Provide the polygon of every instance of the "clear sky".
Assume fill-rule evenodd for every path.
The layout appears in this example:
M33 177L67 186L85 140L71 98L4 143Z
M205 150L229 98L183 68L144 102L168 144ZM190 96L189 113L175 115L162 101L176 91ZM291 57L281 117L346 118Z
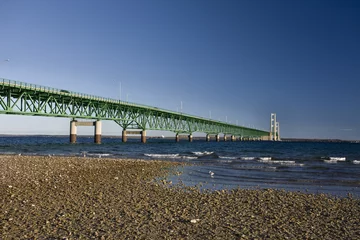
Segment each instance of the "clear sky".
M121 82L121 99L176 111L183 105L183 112L205 117L220 120L269 130L270 112L275 112L280 123L282 137L360 139L360 1L340 0L233 0L183 0L179 1L157 0L97 0L0 0L0 77L15 80L119 99ZM69 134L69 119L62 119L0 115L0 133L40 133ZM114 122L103 122L103 134L120 134L121 130ZM79 134L94 131L80 129Z

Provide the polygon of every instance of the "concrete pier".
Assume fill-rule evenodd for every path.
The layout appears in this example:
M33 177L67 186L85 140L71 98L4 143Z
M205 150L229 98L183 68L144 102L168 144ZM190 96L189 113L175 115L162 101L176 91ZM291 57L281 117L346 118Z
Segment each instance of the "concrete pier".
M141 141L142 143L146 143L146 131L144 130L142 131L141 132Z
M70 143L76 143L77 131L76 120L72 120L70 123Z
M233 134L231 137L231 141L233 142L236 141L236 138Z
M209 142L210 140L210 135L208 133L206 136L206 141Z
M227 141L227 136L224 134L223 140L226 141Z
M193 137L191 133L188 137L189 142L192 142L193 141Z
M97 120L98 121L94 122L95 127L94 142L94 143L98 144L102 143L101 142L102 126L101 121Z
M101 122L100 120L94 121L96 122L86 121L81 121L74 120L70 121L70 143L76 143L77 137L77 127L80 126L93 126L95 127L94 136L94 142L98 144L102 143L101 142L101 135L102 131Z
M219 142L220 141L220 137L218 133L216 136L216 142Z
M127 142L127 134L126 129L122 131L122 142Z
M177 133L175 137L175 142L179 142L180 141L180 137L178 133Z

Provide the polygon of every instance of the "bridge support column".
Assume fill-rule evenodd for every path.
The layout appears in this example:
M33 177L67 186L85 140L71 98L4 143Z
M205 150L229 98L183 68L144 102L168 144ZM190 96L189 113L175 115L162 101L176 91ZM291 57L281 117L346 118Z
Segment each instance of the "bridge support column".
M101 143L101 139L102 127L101 121L97 120L98 121L94 122L95 128L94 143L99 144Z
M206 136L206 141L209 142L210 140L210 135L208 133Z
M175 140L175 142L179 142L180 141L180 137L178 133L176 133Z
M127 136L126 129L122 131L122 142L127 142Z
M219 142L220 141L220 137L218 133L216 136L216 142Z
M77 131L76 120L72 120L70 123L70 143L76 143Z
M191 142L193 141L193 137L191 133L188 137L190 143Z
M142 143L146 143L146 131L144 130L142 131L141 132L141 141Z
M226 142L227 141L227 137L224 133L224 138L222 139Z
M231 136L231 140L233 143L236 139L234 135Z

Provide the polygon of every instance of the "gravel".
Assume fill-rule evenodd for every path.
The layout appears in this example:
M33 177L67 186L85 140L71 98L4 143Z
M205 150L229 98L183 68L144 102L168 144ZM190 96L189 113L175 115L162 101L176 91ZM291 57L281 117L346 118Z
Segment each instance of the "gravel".
M322 194L314 194L266 189L249 190L243 189L212 191L201 190L197 187L174 186L166 177L181 163L161 161L130 160L43 156L13 156L0 156L0 239L214 239L360 239L360 200L351 197L337 198Z

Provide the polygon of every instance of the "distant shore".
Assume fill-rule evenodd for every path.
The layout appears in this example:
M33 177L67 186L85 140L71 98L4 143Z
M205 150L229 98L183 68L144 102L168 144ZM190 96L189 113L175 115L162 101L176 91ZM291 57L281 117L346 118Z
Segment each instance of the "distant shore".
M180 163L157 161L105 159L70 157L22 156L4 156L0 157L0 207L1 239L91 239L124 239L128 238L155 239L251 239L255 238L286 239L312 238L319 239L359 239L360 200L349 198L333 198L323 194L310 194L272 190L243 190L245 189L200 192L197 188L192 188L181 186L173 186L165 177L168 173L181 174L171 169Z

